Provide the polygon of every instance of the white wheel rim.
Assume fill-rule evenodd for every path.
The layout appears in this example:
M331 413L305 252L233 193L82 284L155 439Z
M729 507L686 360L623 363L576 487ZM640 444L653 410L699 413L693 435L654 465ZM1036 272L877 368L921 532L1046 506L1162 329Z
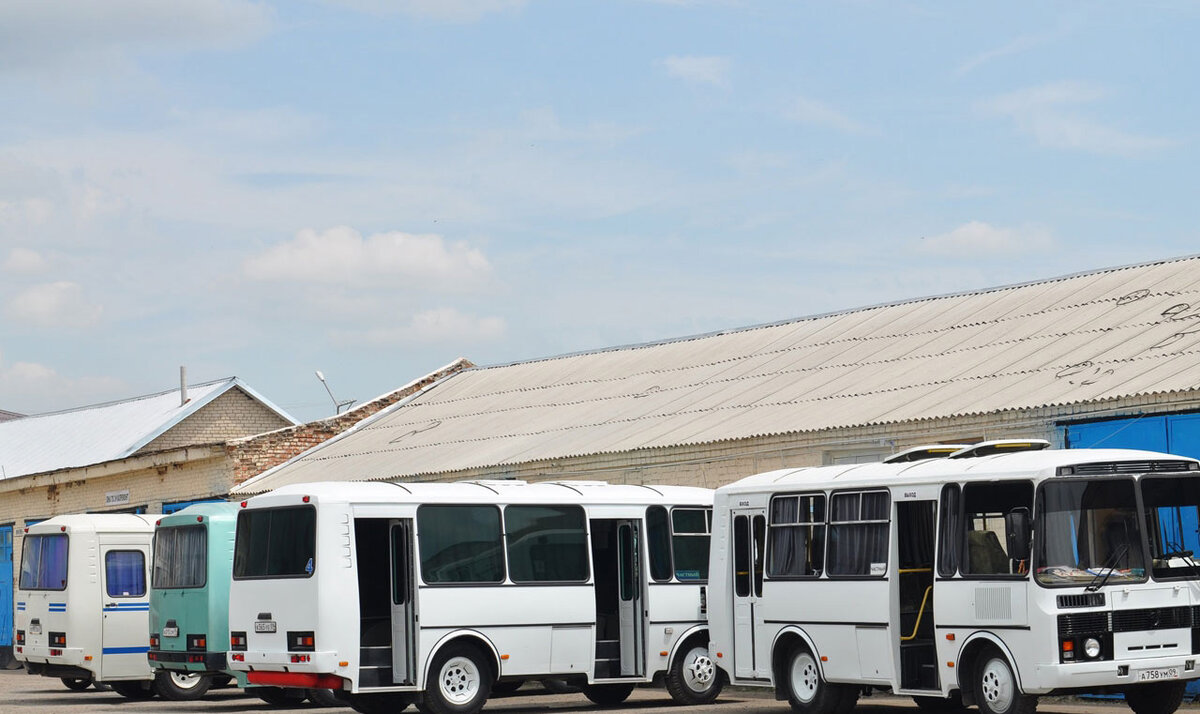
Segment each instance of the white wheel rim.
M438 681L440 693L445 700L453 704L460 705L470 702L478 695L481 684L481 676L477 665L468 658L459 656L449 659L442 667Z
M798 700L806 703L812 701L818 692L820 684L819 672L816 662L810 653L802 652L793 659L791 669L791 686L793 693Z
M181 689L191 689L195 687L200 683L201 675L190 673L184 673L172 671L170 675L173 684Z
M1015 683L1010 669L1001 659L993 658L986 663L981 673L980 682L981 694L991 710L997 712L1007 712L1013 701L1015 693Z
M695 692L705 692L711 688L715 680L715 665L709 656L707 648L703 647L695 647L685 654L683 666L684 682L688 688Z

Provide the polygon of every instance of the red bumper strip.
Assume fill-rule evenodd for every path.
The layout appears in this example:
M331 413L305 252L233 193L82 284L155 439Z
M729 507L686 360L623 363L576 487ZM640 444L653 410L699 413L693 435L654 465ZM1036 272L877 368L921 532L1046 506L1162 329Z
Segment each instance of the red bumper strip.
M259 671L249 671L248 676L248 683L262 685L324 689L342 689L344 680L336 675L311 673Z

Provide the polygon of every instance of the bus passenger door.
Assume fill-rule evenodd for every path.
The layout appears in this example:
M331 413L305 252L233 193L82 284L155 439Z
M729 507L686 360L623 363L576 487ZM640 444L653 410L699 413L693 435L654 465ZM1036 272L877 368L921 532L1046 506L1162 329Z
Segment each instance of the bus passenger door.
M620 641L620 676L644 676L644 623L639 530L636 521L623 521L618 526L617 532L618 540L619 621Z
M413 523L412 519L391 520L390 537L392 598L391 604L392 656L392 672L393 682L399 685L415 683L416 635L415 602L415 577L413 565L413 549L412 545Z
M762 509L733 511L732 561L733 565L734 655L735 676L741 678L759 678L760 664L764 670L770 663L759 662L756 653L756 627L762 615L756 612L762 594L765 529L765 513Z

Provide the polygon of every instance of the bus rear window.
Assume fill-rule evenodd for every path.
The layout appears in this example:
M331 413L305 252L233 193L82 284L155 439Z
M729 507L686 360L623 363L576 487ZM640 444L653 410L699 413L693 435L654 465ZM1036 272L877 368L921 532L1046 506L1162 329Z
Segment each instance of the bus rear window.
M67 583L68 536L64 534L52 534L50 535L29 535L24 538L19 587L24 590L64 590Z
M203 587L206 583L207 555L207 531L204 525L182 526L161 528L155 533L153 562L152 585L155 589L178 588L192 588Z
M308 577L313 573L315 550L315 509L310 506L246 510L240 511L237 524L233 574L237 579Z

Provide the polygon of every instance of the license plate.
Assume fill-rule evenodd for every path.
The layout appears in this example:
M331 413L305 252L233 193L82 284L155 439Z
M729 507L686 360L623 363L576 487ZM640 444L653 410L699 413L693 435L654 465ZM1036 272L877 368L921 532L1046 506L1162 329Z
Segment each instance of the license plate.
M42 628L41 624L29 624L29 634L42 634Z
M1180 678L1180 671L1179 667L1169 667L1165 668L1160 668L1140 670L1136 673L1138 681L1154 681L1176 679Z
M162 637L178 637L179 633L179 627L164 627L162 630Z
M275 633L277 630L277 626L275 621L256 621L254 624L254 631L257 633Z

